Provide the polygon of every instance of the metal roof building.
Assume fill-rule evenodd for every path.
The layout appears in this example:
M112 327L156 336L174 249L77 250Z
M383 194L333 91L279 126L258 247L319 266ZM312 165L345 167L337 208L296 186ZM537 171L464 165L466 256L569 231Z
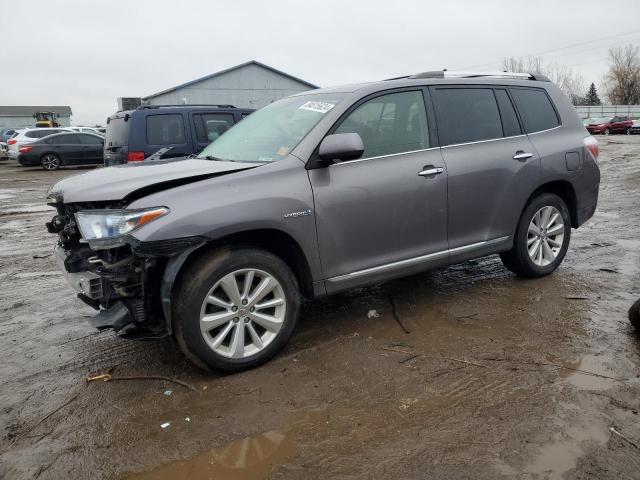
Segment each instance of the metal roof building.
M144 103L152 105L175 104L229 104L237 107L258 109L286 96L319 87L317 86L257 61L250 61L168 89L142 98Z
M35 120L32 116L37 112L55 112L58 116L58 121L61 126L70 126L72 111L70 106L0 106L0 128L31 127L35 127Z

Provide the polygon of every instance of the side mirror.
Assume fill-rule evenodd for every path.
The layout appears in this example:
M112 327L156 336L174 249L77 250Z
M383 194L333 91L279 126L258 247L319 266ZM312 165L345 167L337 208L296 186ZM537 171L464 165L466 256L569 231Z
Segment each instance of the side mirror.
M361 157L364 152L364 144L359 134L355 133L330 134L324 138L319 147L318 153L321 160L329 162L353 160Z

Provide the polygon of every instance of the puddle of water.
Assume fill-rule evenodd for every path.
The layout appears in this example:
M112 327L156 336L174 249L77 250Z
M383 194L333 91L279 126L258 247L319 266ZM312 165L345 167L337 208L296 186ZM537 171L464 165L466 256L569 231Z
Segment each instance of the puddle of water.
M212 479L237 480L258 480L269 478L273 472L296 454L298 450L297 438L299 430L308 426L328 423L329 413L325 410L313 410L292 415L283 431L268 431L258 435L237 440L223 447L205 451L189 459L170 462L159 466L150 471L122 476L122 480L189 480Z
M608 390L616 385L616 380L580 373L582 372L574 372L567 376L566 380L571 384L581 389L590 390ZM615 377L615 372L610 371L605 365L613 359L609 355L603 354L601 355L587 355L581 359L580 364L575 368L582 370L602 375Z
M241 480L250 480L267 478L275 469L296 453L297 447L293 435L289 432L269 431L257 436L245 438L231 443L225 447L207 451L187 460L181 460L168 463L148 472L126 476L125 480L187 480L210 479Z
M607 440L608 436L606 427L593 424L589 424L581 428L571 428L565 433L565 437L561 440L542 447L538 456L535 461L525 468L526 472L544 476L543 478L551 480L560 480L565 473L576 466L578 458L584 455L583 442L589 441L603 444Z

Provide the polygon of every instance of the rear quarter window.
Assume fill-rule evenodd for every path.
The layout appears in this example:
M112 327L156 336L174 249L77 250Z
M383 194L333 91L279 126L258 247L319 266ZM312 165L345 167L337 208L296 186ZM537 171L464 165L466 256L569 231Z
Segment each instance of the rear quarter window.
M522 88L511 88L510 90L521 118L523 122L526 133L531 133L554 128L560 125L560 121L553 105L546 92L542 89Z
M161 114L157 115L148 115L146 118L146 128L147 144L152 145L185 144L186 140L183 117L181 114Z

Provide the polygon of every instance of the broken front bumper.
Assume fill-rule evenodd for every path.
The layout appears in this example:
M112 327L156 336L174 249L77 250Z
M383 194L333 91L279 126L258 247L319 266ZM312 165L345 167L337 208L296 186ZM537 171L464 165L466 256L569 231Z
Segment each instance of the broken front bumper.
M104 294L102 280L100 276L92 272L88 271L73 273L69 273L66 268L65 264L68 254L65 250L59 246L56 246L54 251L57 263L60 269L64 274L67 280L76 292L89 298L89 299L96 300L103 298Z

